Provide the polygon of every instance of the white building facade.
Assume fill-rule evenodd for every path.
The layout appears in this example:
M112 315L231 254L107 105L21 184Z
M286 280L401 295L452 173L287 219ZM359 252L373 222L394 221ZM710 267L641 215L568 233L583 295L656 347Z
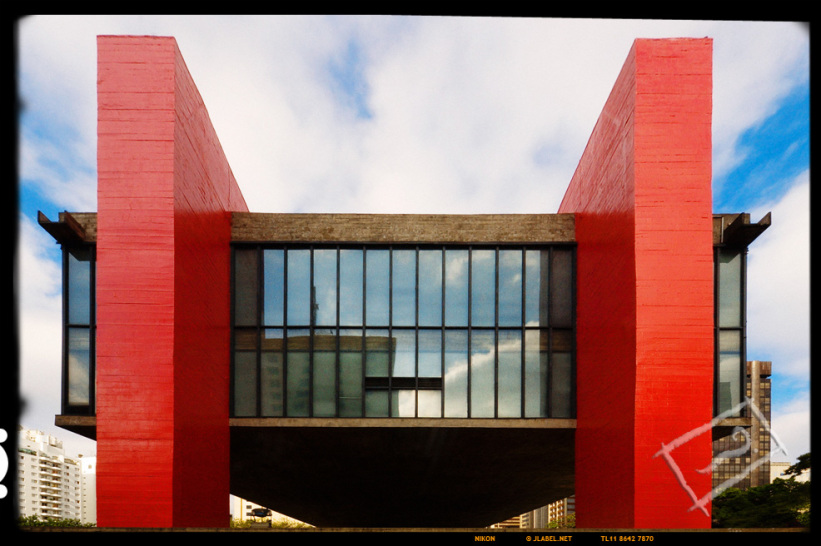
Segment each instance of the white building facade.
M83 504L81 458L66 457L61 440L40 431L24 429L20 426L17 431L19 436L17 457L18 479L18 505L19 515L23 517L38 516L42 519L73 519L82 520Z

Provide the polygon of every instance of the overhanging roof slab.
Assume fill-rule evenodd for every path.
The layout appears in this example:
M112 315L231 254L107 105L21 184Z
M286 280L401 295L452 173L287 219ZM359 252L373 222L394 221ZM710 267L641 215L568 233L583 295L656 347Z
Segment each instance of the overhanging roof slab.
M575 420L468 419L231 419L231 493L319 527L430 527L447 528L484 527L573 494Z

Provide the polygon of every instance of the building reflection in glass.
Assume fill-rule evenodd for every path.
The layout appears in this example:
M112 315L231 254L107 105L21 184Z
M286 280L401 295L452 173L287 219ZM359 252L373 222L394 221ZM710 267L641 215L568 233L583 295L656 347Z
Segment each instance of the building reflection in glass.
M529 248L451 247L238 246L234 249L232 409L233 416L456 418L572 417L574 392L574 249L566 246Z

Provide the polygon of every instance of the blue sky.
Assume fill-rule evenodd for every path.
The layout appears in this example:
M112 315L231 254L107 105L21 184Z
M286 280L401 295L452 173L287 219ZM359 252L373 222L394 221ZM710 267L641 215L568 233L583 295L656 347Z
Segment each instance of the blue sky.
M714 212L750 212L754 221L772 210L773 226L750 248L748 357L774 361L774 427L793 458L809 450L809 34L800 23L778 22L391 17L133 16L37 16L21 20L18 31L20 118L19 238L16 281L19 310L21 393L28 406L20 418L23 426L49 431L65 439L70 450L91 454L95 446L52 425L59 410L60 296L58 248L36 224L37 209L54 219L61 210L96 211L96 34L153 34L175 37L207 108L250 209L261 212L502 213L555 212L589 135L635 38L708 36L714 39Z

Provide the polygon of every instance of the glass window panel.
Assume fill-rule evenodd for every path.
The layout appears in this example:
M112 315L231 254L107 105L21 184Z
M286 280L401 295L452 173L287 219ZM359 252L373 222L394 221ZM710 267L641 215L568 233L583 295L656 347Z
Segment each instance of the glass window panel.
M419 377L442 377L442 332L439 330L419 330L418 367L418 373Z
M547 417L548 355L549 335L547 330L526 330L525 335L525 417Z
M367 330L365 341L365 365L367 377L388 377L390 368L391 355L393 350L394 344L393 340L390 338L388 330Z
M393 340L395 347L392 374L395 377L416 377L416 332L413 330L400 330L394 329L392 332Z
M554 352L552 356L550 371L550 398L551 408L550 417L557 418L572 418L572 379L571 354L563 352Z
M468 326L468 300L469 252L465 250L446 250L445 255L446 262L445 267L446 271L445 284L445 318L447 326Z
M366 390L365 409L366 417L389 417L389 392L386 390Z
M389 322L389 279L390 256L388 250L366 250L366 325L387 326Z
M523 269L523 252L519 250L500 250L499 255L499 326L516 326L522 324L523 279L522 275Z
M90 302L92 255L91 249L85 248L68 249L68 318L69 324L77 325L90 324Z
M718 389L718 412L722 413L729 410L742 401L741 380L742 369L741 346L741 332L737 330L719 331L719 366Z
M292 249L287 251L287 320L289 326L306 325L311 325L311 296L310 251L302 249Z
M719 327L741 327L742 277L741 265L743 261L741 252L722 249L719 253Z
M444 383L445 405L445 417L467 417L468 369L468 336L466 330L447 330L445 334L445 370Z
M393 280L392 289L392 325L397 326L413 326L416 321L416 250L395 250L393 254L392 271Z
M559 249L553 249L550 278L551 292L551 325L561 327L572 327L573 313L573 294L575 287L573 280L573 250Z
M340 302L339 306L340 316L340 325L349 326L361 326L363 322L363 292L364 270L364 252L360 249L341 249L340 254Z
M471 335L470 388L470 417L494 417L495 399L495 366L496 362L495 333L491 331L472 330Z
M234 330L234 348L238 350L256 350L257 346L257 328L243 328Z
M402 390L393 390L391 398L392 403L391 414L392 417L407 418L412 418L416 417L416 390L404 389Z
M283 401L284 393L284 359L282 351L263 351L261 354L261 376L260 380L261 412L262 416L282 416L284 411ZM281 330L279 334L281 342Z
M442 250L420 250L419 255L419 317L418 321L420 326L441 326L442 322Z
M263 307L263 325L278 326L284 325L284 294L285 278L284 249L264 249L263 254L263 292L264 296Z
M90 332L88 328L68 328L68 335L68 404L73 405L90 405Z
M498 346L498 417L522 417L522 346L521 331L514 331L500 330Z
M363 365L362 342L362 331L351 330L340 332L339 374L340 378L339 391L340 417L361 417L363 413Z
M440 390L419 390L417 393L418 417L423 418L438 418L442 416L442 394Z
M234 249L234 320L236 325L244 326L257 324L258 261L256 249Z
M336 415L336 352L322 350L313 352L313 416L318 417L332 417Z
M496 274L496 260L495 251L489 250L474 250L471 254L471 326L493 326L495 322Z
M234 415L238 417L256 416L257 410L256 388L257 384L257 361L256 357L257 353L253 352L237 351L234 357Z
M315 325L336 325L337 321L337 251L333 249L316 249L314 253L314 284L315 300L314 304L315 316Z
M526 256L526 325L530 327L548 325L548 308L549 250L528 250Z
M287 415L293 417L309 417L310 373L310 339L308 330L294 330L288 332L287 345L288 350L286 360L286 401Z

